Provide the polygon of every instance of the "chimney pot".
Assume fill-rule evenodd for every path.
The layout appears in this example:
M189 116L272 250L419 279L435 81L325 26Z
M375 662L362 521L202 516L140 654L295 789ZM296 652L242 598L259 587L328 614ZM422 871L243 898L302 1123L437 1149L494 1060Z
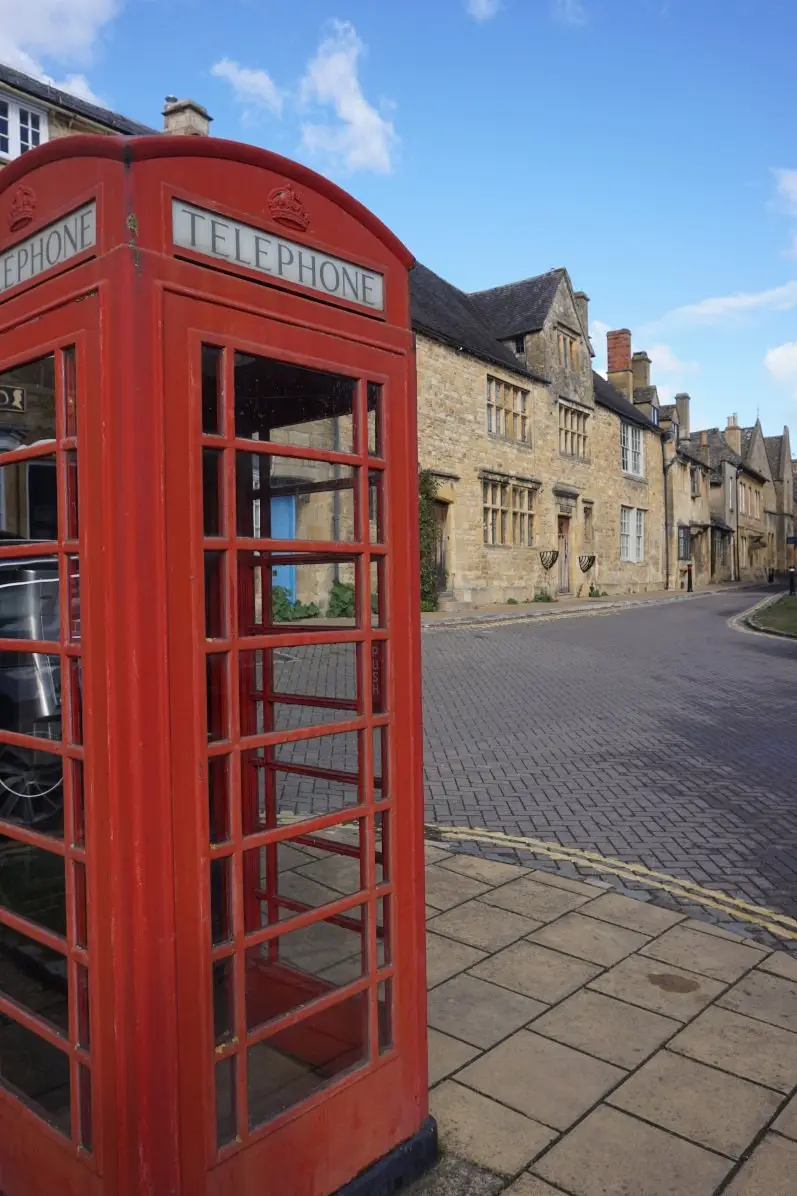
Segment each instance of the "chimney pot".
M677 413L679 428L679 434L681 437L688 438L690 434L690 397L688 393L682 392L675 395L675 404Z
M700 444L702 448L708 446L708 430L700 431Z
M615 330L607 332L607 362L609 374L618 373L631 370L631 330L625 329Z
M589 298L584 291L576 291L573 296L576 309L582 325L583 331L585 336L589 337L589 327L588 312Z
M181 100L167 96L166 105L163 111L164 123L164 133L170 135L199 136L208 136L210 123L212 119L205 108L193 100L187 99Z
M650 375L651 361L647 353L643 351L633 353L631 365L633 374L634 389L641 388L645 388L650 386Z

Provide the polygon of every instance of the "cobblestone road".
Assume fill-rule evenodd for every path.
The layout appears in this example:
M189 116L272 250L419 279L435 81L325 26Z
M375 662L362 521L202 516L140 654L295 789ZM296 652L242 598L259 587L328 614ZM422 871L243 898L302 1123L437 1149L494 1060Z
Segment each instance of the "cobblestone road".
M693 601L539 623L437 630L424 635L427 821L525 834L641 864L797 917L797 645L730 629L727 620L763 596L750 592L713 595ZM539 858L538 865L577 875L576 866ZM488 855L510 859L514 853L490 849Z

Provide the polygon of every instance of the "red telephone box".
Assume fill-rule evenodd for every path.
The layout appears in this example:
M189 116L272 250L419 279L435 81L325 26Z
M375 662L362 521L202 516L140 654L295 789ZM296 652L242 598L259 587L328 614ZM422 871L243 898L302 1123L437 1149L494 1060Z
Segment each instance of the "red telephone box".
M34 150L0 172L0 1191L10 1196L307 1196L388 1190L429 1163L435 1129L427 1116L414 370L407 274L412 258L390 232L346 193L296 163L250 147L210 139L75 137Z

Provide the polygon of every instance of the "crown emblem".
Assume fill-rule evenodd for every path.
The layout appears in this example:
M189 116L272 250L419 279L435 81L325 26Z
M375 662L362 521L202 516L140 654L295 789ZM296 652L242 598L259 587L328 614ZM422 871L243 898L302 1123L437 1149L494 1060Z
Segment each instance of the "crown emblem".
M270 212L274 220L292 228L304 231L309 227L310 221L308 214L300 198L289 184L284 184L273 189L268 198L268 204Z
M11 202L8 219L9 228L12 233L18 231L23 228L33 220L36 207L36 195L29 187L20 186L14 194Z

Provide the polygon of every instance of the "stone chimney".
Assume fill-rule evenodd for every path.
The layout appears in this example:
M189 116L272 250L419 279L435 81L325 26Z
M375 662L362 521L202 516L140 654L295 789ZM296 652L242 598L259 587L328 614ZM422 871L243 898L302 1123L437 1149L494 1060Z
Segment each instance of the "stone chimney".
M725 439L729 447L737 454L741 456L741 428L738 424L737 414L735 413L728 417L727 426L724 433Z
M577 291L573 296L577 312L581 321L585 337L589 335L588 308L589 302L589 298L584 291Z
M705 430L700 432L699 452L701 460L705 466L709 466L710 462L709 441L709 435L707 430Z
M634 384L631 363L631 331L627 329L622 329L607 332L607 374L609 382L630 400L633 401L633 388Z
M682 392L675 395L675 403L678 420L680 437L689 437L690 433L690 397L688 393Z
M633 353L631 365L633 377L633 381L634 389L645 388L650 387L650 374L651 360L646 352L642 351Z
M204 107L189 99L180 100L173 96L167 96L165 106L163 110L164 124L164 133L171 135L198 136L208 136L210 123L212 119Z

